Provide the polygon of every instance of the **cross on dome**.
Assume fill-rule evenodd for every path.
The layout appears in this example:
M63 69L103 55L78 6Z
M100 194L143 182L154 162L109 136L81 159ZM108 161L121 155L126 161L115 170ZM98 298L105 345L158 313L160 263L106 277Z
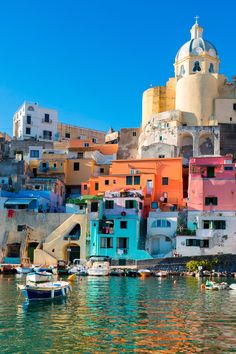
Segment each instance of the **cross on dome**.
M195 18L195 24L198 24L198 19L201 18L197 15L193 18Z

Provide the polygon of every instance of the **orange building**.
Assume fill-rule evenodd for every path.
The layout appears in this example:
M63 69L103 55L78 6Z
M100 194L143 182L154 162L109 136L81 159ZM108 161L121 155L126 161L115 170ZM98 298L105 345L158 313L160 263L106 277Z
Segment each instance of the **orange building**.
M141 190L144 196L145 204L147 211L152 207L154 208L157 202L161 210L168 210L173 207L178 209L183 206L183 191L182 168L182 158L160 158L158 159L123 160L118 160L112 161L110 168L110 174L105 176L99 176L95 178L90 178L88 182L82 183L82 195L95 195L110 190L132 189Z

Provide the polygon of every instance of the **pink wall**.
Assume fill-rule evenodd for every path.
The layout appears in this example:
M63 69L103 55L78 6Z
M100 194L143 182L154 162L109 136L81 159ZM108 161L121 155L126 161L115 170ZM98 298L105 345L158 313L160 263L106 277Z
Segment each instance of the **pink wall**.
M232 161L231 157L204 157L200 158L190 158L188 198L189 196L188 206L189 210L212 210L227 211L236 210L236 188L235 169L235 165ZM205 198L217 197L217 205L205 205ZM207 169L212 167L214 167L214 177L210 177L207 174Z

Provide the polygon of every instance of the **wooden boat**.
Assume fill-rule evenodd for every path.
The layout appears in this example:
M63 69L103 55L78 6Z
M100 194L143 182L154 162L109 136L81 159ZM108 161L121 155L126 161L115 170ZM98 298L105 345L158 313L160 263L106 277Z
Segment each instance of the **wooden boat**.
M42 282L46 282L51 281L52 275L52 273L44 271L35 271L37 272L28 273L26 277L26 282L33 282L37 283Z
M40 284L35 283L35 284L18 285L18 287L26 298L29 301L50 300L58 298L67 296L72 289L70 284L69 283L69 282L62 281L58 281L56 282L47 282Z

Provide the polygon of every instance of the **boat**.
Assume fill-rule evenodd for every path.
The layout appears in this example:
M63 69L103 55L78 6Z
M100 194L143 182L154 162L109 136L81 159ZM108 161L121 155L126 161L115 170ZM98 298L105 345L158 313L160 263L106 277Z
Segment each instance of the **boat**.
M110 259L109 257L97 256L91 256L86 264L88 275L93 276L105 276L109 275L110 271Z
M168 272L167 271L163 271L161 270L155 273L156 278L157 277L167 277L168 276Z
M88 273L86 265L86 260L74 259L73 262L73 264L68 271L69 274L86 275L88 275Z
M138 272L140 275L140 276L144 278L152 276L151 275L151 271L148 269L139 269Z
M58 260L57 265L57 274L60 275L68 275L68 272L70 268L66 263L64 260Z
M205 285L205 289L208 290L224 290L229 288L228 284L224 282L220 283L218 283L213 281L207 280Z
M126 271L126 276L129 277L140 277L141 276L139 272L136 270L134 269L130 269Z
M55 268L53 266L49 266L42 265L38 266L34 266L33 269L34 272L48 272L52 274L56 274Z
M235 290L236 292L236 283L233 283L229 285L229 287L231 290Z
M31 272L32 272L33 268L31 267L16 267L16 272L19 274L27 274Z
M25 297L26 297L27 301L51 300L54 299L67 296L72 289L70 283L65 281L59 281L55 282L45 282L41 284L34 283L23 285L18 285L18 287Z
M35 271L37 272L28 273L26 277L26 282L33 282L37 283L42 282L46 282L51 281L52 275L52 273L44 271Z
M124 270L122 269L114 269L110 271L110 275L113 276L125 276L126 274Z

